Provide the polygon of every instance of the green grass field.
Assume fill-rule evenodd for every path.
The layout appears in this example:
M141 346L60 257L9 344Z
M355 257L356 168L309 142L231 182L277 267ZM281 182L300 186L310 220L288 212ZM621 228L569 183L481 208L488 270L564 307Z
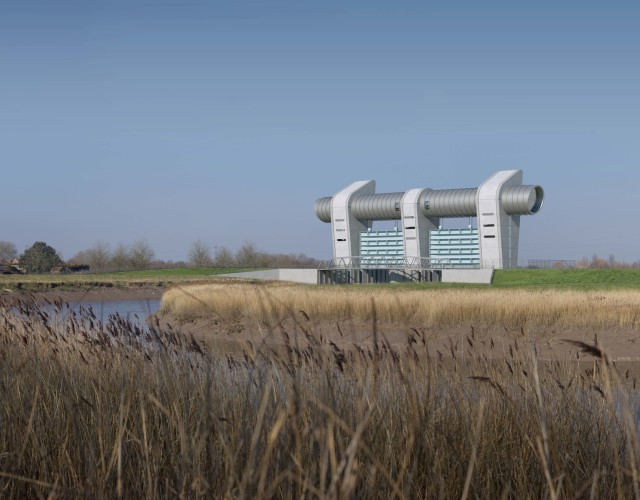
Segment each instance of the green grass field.
M612 289L640 289L640 269L574 269L558 270L524 269L500 270L495 272L493 286L499 288L515 287L520 288L557 288L583 290Z
M0 289L25 290L90 288L102 286L159 286L163 287L175 284L204 282L216 275L251 270L242 268L173 268L136 271L105 273L83 273L64 275L38 274L28 275L0 275ZM513 269L495 271L492 288L525 288L542 289L546 288L580 290L640 289L640 269L578 269L556 270L528 269ZM488 285L429 283L410 284L412 283L381 285L394 287L401 286L423 288L488 288Z
M640 269L631 268L627 269L568 269L564 270L548 269L522 269L496 270L492 285L456 283L417 283L391 284L379 285L386 287L394 287L403 286L411 288L457 288L477 289L500 288L547 289L592 290L640 289Z

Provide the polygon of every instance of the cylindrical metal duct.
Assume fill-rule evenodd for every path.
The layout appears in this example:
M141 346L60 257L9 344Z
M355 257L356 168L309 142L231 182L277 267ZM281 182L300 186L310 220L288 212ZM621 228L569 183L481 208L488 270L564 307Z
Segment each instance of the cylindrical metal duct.
M395 193L391 193L367 195L363 195L359 196L353 200L353 207L357 207L357 213L356 218L363 220L389 220L400 219L401 213L400 204L404 195L403 191Z
M516 186L505 189L501 198L505 210L508 214L515 215L525 215L534 214L538 212L542 206L544 197L543 189L539 186Z
M477 188L464 188L461 189L434 190L428 193L424 203L423 212L427 217L467 217L476 215L476 200Z
M469 217L476 216L476 200L477 188L465 188L463 189L429 190L424 198L423 214L428 217ZM358 196L351 199L351 207L354 217L360 220L392 220L401 218L400 204L404 193L387 193ZM504 188L501 198L505 212L510 215L528 215L537 213L543 205L544 193L540 186L527 185L525 186L513 186ZM317 199L314 207L317 217L324 222L331 222L331 197Z
M314 210L317 217L323 222L331 222L331 205L332 197L324 197L316 200L314 206Z

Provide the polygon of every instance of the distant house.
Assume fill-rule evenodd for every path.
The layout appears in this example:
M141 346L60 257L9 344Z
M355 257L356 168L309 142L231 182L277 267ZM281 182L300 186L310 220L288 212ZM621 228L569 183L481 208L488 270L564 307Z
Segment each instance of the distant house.
M0 274L24 274L26 271L19 266L19 262L16 258L12 261L0 262Z

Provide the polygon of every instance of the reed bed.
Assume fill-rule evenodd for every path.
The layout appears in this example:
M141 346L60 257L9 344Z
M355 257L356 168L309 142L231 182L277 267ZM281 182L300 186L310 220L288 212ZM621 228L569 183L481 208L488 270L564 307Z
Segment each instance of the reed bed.
M452 289L414 289L370 286L352 287L329 286L313 287L273 283L263 284L232 283L183 286L170 289L163 295L161 311L183 320L215 316L230 320L241 316L273 324L301 309L315 320L344 320L369 321L373 301L379 321L389 324L408 324L435 327L476 324L535 329L557 327L600 328L637 328L640 324L640 290L599 291Z
M177 332L153 326L146 330L115 316L102 324L90 308L76 313L60 302L42 308L34 304L0 305L0 496L8 498L43 497L86 498L558 498L562 497L621 498L638 497L639 448L636 422L639 409L635 393L598 345L575 344L594 360L587 368L578 363L539 363L533 350L514 343L507 358L497 363L474 351L474 332L466 338L472 350L462 361L453 351L432 359L425 336L408 337L404 349L395 349L375 334L372 346L343 348L317 337L306 327L293 322L290 331L280 331L287 348L280 352L248 344L238 357L221 356Z

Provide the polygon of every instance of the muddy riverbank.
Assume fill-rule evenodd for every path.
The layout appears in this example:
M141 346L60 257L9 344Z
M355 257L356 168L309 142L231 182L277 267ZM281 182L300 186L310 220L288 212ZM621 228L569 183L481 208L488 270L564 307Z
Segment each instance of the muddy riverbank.
M52 302L60 300L67 303L115 301L157 299L161 299L165 287L157 286L139 286L131 287L103 286L89 289L54 289L43 291L35 291L31 292L17 291L12 292L4 290L0 293L0 297L5 300L17 300L35 301L39 303Z

